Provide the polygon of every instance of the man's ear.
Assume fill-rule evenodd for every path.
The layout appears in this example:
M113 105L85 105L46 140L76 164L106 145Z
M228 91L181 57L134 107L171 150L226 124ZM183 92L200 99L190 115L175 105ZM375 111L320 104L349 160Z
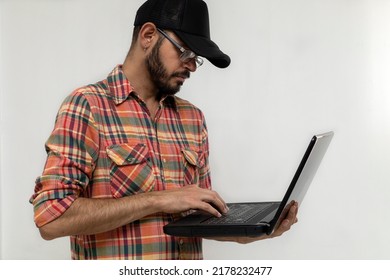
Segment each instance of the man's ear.
M147 22L142 26L140 31L139 34L139 41L141 45L142 49L146 50L145 51L156 43L158 37L157 30L156 26L152 23L151 22Z

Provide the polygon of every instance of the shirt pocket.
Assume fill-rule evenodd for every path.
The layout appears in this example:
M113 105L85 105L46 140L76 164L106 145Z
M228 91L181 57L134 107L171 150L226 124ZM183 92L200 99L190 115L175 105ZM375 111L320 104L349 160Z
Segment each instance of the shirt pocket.
M204 155L202 152L198 152L191 149L186 148L181 150L184 158L184 166L183 170L184 178L184 185L197 184L199 181L199 170L204 164Z
M155 179L152 171L152 167L150 161L150 156L148 147L143 143L124 143L122 144L112 145L106 148L108 157L112 160L110 171L110 179L111 189L113 196L118 198L144 192L152 191L155 185Z

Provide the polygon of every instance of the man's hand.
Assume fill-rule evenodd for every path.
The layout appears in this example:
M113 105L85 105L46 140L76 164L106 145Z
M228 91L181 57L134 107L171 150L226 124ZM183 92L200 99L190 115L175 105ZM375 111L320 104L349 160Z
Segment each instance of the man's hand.
M209 239L220 241L230 241L245 244L257 241L276 237L280 236L290 229L292 225L298 222L297 216L298 210L298 204L296 201L295 203L291 205L286 216L281 222L276 230L270 235L263 235L259 237L222 237L206 238Z
M219 217L223 214L227 213L228 208L225 202L219 195L217 192L211 190L199 188L198 186L194 185L190 185L172 190L163 191L159 192L153 192L152 194L156 200L159 206L159 211L167 213L177 213L184 212L190 210L199 210L207 212L217 217Z

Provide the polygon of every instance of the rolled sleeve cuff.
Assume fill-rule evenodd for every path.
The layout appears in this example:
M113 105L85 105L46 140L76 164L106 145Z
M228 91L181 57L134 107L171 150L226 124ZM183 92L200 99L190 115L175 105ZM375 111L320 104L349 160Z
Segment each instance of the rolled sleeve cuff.
M30 199L30 203L32 203L34 207L34 220L37 227L41 227L57 218L63 214L79 196L82 190L82 184L78 181L59 176L49 175L47 176L41 176L36 180L35 191L34 195Z

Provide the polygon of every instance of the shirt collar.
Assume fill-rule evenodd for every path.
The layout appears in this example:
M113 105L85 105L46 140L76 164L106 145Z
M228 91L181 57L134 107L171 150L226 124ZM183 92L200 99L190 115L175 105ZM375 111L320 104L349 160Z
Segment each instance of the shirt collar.
M122 69L122 65L117 65L112 71L107 78L107 81L109 89L109 94L113 99L116 105L123 103L134 90L130 83L127 79Z
M167 108L171 108L175 110L176 112L177 108L177 102L176 104L177 100L176 97L172 95L168 95L170 96L165 96L160 102L160 104L162 104Z
M120 105L122 103L127 100L130 94L135 94L139 100L140 98L135 92L133 88L123 72L122 65L117 65L111 72L107 78L107 81L109 90L109 94L113 99L116 105ZM176 96L166 96L159 102L166 107L172 108L177 111Z

